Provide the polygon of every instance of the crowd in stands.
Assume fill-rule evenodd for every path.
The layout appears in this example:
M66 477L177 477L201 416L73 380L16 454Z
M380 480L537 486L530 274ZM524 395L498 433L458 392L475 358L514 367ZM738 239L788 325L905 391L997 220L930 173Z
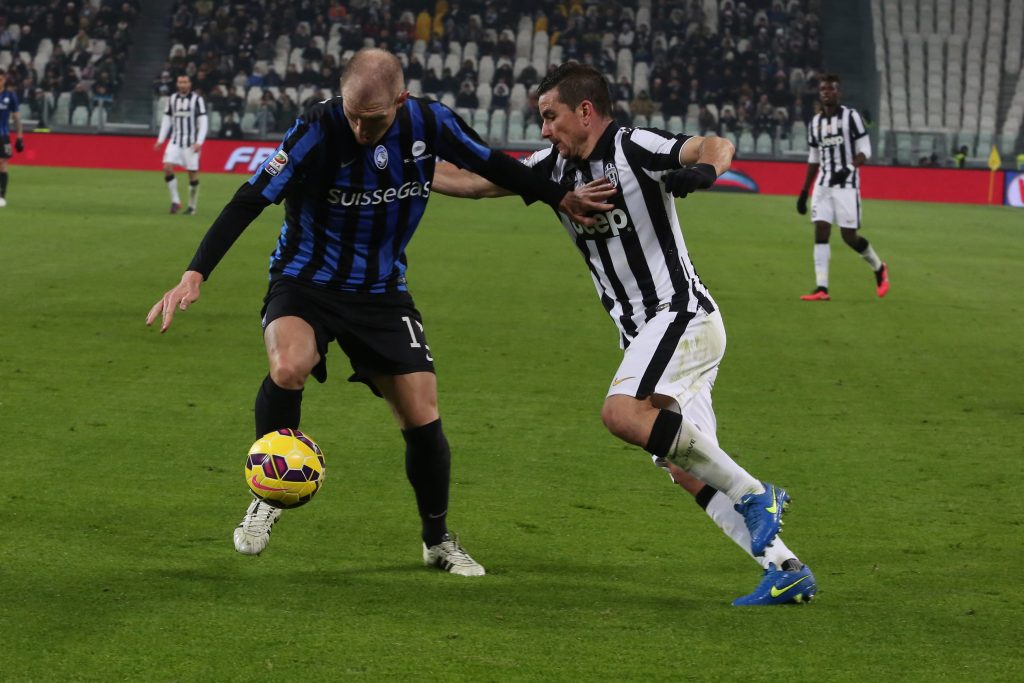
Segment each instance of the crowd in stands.
M564 0L559 2L480 0L319 0L216 3L209 0L178 0L169 19L172 53L153 86L155 96L171 93L177 74L188 73L223 121L248 119L247 130L284 131L304 107L337 91L340 72L351 53L367 45L385 48L401 57L412 92L434 97L462 110L520 110L525 122L536 121L534 89L548 67L571 59L591 64L610 76L616 117L625 124L692 115L702 133L787 133L793 121L810 119L817 99L815 72L821 61L817 0L758 0L706 2L702 0ZM525 16L535 34L544 35L546 61L523 59L519 33ZM634 67L622 68L627 55Z
M172 49L152 88L156 99L174 92L176 76L187 73L214 113L213 130L237 137L241 130L275 134L287 129L304 107L337 91L340 74L351 53L365 46L383 47L401 57L412 93L435 97L465 112L483 111L521 118L524 126L537 122L535 87L551 66L571 59L591 64L609 76L617 120L626 125L670 124L694 133L787 135L793 122L809 120L817 103L816 71L821 60L818 0L580 0L504 2L497 0L249 0L228 3L211 0L177 0L167 20ZM108 106L118 91L131 38L131 29L140 9L139 0L9 0L0 9L0 64L10 71L9 81L37 119L47 99L69 92L72 106ZM524 21L529 33L524 54Z
M49 0L45 1L5 0L0 6L0 67L7 70L9 87L14 89L20 101L28 106L31 118L43 121L48 113L54 111L56 99L66 92L70 94L71 110L77 105L83 105L90 111L97 107L109 110L120 88L127 58L132 41L131 31L140 10L139 0Z

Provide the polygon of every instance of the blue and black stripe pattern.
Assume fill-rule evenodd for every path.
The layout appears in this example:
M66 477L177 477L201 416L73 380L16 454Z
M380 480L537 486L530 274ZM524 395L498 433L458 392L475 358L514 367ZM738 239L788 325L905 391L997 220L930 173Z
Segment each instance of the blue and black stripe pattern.
M492 152L452 110L433 100L410 97L398 111L395 123L377 144L363 147L356 142L343 111L341 97L320 104L316 115L298 119L277 151L248 182L267 202L285 202L285 219L270 264L271 277L290 277L340 291L379 293L406 290L406 248L426 208L437 157L474 170L487 168Z

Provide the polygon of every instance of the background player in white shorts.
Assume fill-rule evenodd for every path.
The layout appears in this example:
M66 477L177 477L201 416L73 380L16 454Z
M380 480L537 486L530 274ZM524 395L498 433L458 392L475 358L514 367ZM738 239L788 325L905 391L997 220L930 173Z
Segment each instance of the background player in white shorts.
M783 489L756 479L719 447L710 396L726 343L724 327L716 303L693 268L681 231L673 198L710 187L731 164L734 146L724 138L690 137L653 129L619 128L613 121L607 83L600 71L571 61L548 73L538 87L542 134L552 145L535 153L524 162L534 172L592 199L606 199L608 204L592 226L581 226L559 211L558 217L587 264L602 303L618 328L624 355L602 408L602 420L612 435L647 450L681 487L690 492L715 523L765 569L764 577L752 593L733 601L738 605L764 605L808 601L818 590L812 573L777 537L781 515L789 496ZM437 164L432 190L445 194L468 197L503 196L510 192L449 164Z
M208 131L208 121L203 97L192 91L190 77L182 74L176 80L177 91L169 97L164 113L159 134L153 149L157 150L168 139L163 158L163 169L171 200L170 213L178 213L182 207L176 178L173 171L175 166L183 167L189 173L189 201L185 214L194 215L197 205L199 182L198 175L201 149Z
M887 265L883 263L867 240L859 234L861 209L859 169L871 156L870 140L862 118L858 111L840 104L839 75L826 73L819 79L819 94L822 110L813 117L808 127L808 166L804 184L797 203L797 211L806 215L808 195L813 183L814 188L811 216L815 229L814 262L817 288L810 294L800 297L806 301L830 301L829 288L830 233L833 222L840 227L844 241L864 258L875 274L877 296L883 297L889 290Z

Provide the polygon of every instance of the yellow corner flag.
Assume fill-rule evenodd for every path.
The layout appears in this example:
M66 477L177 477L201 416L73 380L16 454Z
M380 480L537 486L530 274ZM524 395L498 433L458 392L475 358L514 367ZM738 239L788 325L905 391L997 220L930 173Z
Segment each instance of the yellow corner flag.
M988 166L991 171L997 171L1001 166L1001 158L997 149L995 145L992 145L991 151L988 160Z
M993 143L988 160L988 166L990 169L990 180L988 196L988 203L992 203L994 191L994 184L996 172L1001 166L1001 158L995 145Z

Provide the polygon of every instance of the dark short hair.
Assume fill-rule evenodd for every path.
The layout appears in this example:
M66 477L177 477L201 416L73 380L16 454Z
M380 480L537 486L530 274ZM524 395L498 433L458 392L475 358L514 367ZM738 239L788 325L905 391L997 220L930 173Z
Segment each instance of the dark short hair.
M611 101L608 84L603 75L593 67L572 61L563 64L545 76L538 86L538 96L557 88L560 100L574 110L585 100L590 100L598 114L607 117L611 116Z
M829 82L837 84L841 83L841 78L837 73L831 72L827 72L819 76L819 82Z

